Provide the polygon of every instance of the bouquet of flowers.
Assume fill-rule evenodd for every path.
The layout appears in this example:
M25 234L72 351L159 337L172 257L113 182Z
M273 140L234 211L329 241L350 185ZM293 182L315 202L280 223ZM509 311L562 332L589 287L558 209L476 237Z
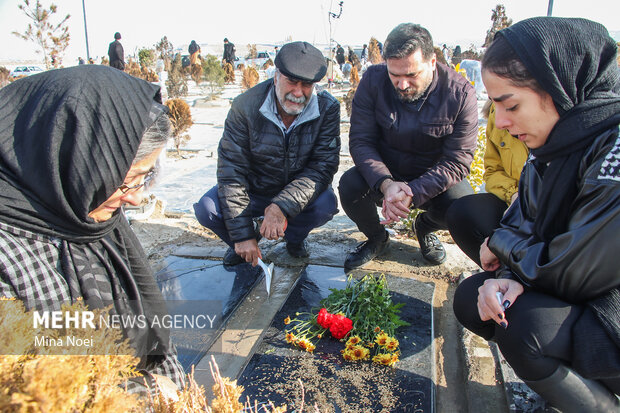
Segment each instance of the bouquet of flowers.
M356 280L349 276L346 287L342 290L330 289L331 294L321 301L319 312L297 313L295 318L285 317L286 341L308 352L313 352L319 340L329 332L333 338L344 341L346 338L345 347L341 352L346 361L371 360L376 363L393 366L398 360L400 354L398 341L395 337L395 332L399 327L409 325L398 316L403 303L393 304L384 274L377 275L368 274L360 280Z

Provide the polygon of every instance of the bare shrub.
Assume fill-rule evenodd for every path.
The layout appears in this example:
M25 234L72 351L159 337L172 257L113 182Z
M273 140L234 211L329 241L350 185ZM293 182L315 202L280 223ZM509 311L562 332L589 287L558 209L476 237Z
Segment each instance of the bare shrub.
M351 70L350 79L350 83L352 88L356 88L360 81L359 74L357 67L353 66Z
M343 98L343 102L344 102L347 113L349 117L351 116L352 106L352 101L356 91L357 87L356 85L356 87L352 87Z
M194 80L197 85L199 84L202 78L203 70L201 64L197 63L193 65L192 64L190 71L191 78Z
M169 110L169 115L172 125L172 135L174 140L174 144L178 154L180 155L180 147L192 138L188 134L184 134L193 124L190 107L183 99L175 98L166 101L165 104Z
M256 44L249 44L247 45L248 51L248 53L246 57L248 59L253 59L257 57L257 48Z
M371 37L368 48L369 54L369 59L372 64L378 64L382 62L383 60L378 45L378 41L375 37Z
M0 66L0 88L4 87L5 86L9 83L10 73L10 71L4 67L2 66Z
M224 65L225 77L225 83L234 83L235 81L235 75L233 66L229 63L225 63Z
M248 67L243 70L242 77L242 83L241 85L244 90L247 90L253 87L258 83L259 79L259 75L257 70L253 67Z

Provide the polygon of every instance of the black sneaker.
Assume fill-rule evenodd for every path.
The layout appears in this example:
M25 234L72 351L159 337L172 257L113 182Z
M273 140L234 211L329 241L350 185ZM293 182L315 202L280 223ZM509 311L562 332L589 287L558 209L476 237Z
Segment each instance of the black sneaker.
M240 264L246 261L243 258L237 254L233 248L229 247L226 252L223 259L223 264L227 266L232 266Z
M382 253L386 248L389 243L389 235L386 231L383 237L377 237L366 241L358 245L355 250L349 253L345 259L344 266L345 271L348 271L357 267L359 267L370 261Z
M297 258L305 258L309 256L309 253L307 249L307 243L305 240L300 243L293 243L287 241L286 246L287 251L292 257Z
M435 265L438 265L442 263L446 260L446 253L442 244L434 233L430 232L425 233L419 229L419 219L422 214L418 214L414 223L414 228L420 247L423 257L429 262Z

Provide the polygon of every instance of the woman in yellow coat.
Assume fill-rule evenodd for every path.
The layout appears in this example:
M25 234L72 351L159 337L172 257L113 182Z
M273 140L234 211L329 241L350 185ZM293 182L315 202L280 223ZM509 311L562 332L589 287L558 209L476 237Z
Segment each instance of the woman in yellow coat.
M495 107L491 105L486 129L487 141L484 159L485 169L484 177L486 193L480 193L466 196L455 201L449 209L446 217L449 230L455 243L474 261L480 266L479 249L485 239L490 236L497 227L505 211L517 197L519 177L528 156L528 150L524 143L515 138L506 131L495 127Z

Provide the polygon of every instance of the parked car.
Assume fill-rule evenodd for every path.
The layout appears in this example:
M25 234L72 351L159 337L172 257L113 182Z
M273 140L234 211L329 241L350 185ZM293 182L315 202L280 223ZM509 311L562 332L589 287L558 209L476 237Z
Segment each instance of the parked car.
M10 76L15 77L24 76L28 76L40 73L44 72L43 71L43 69L37 66L17 66L14 70L10 72Z
M267 51L259 51L256 58L247 59L236 59L235 64L236 69L240 64L244 64L247 68L249 66L253 66L259 69L261 69L266 62L270 59L273 63L275 60L275 53Z

